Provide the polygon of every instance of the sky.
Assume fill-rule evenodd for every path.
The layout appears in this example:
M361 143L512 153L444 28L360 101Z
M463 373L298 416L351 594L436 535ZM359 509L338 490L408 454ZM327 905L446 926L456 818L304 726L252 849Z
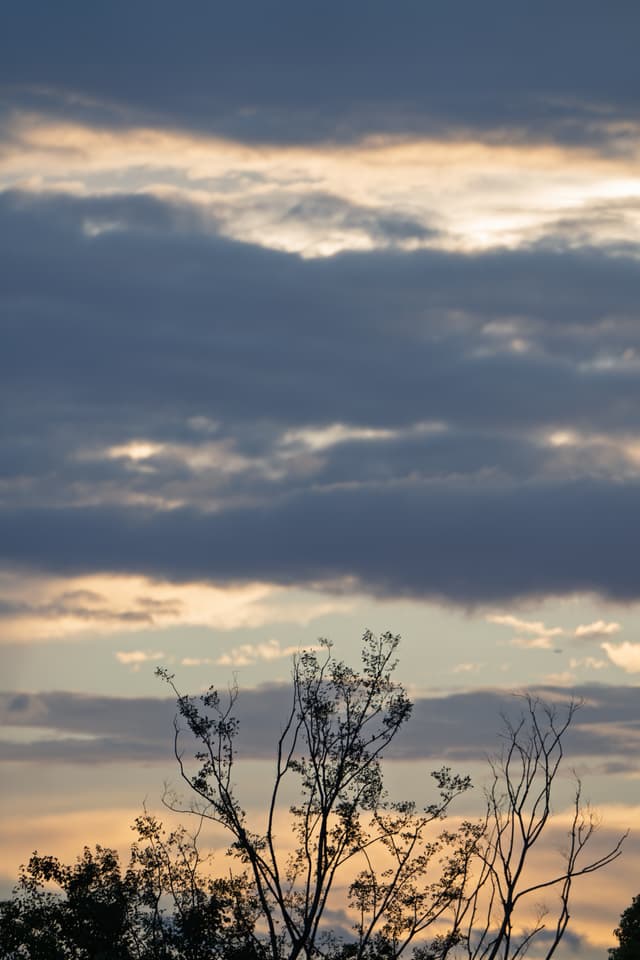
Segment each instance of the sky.
M415 715L389 771L399 790L428 789L428 772L440 758L482 774L484 756L497 748L500 717L521 690L586 700L572 730L570 760L602 815L603 840L632 826L624 857L580 888L565 956L603 957L620 914L637 892L640 629L640 78L637 63L640 8L634 0L383 2L234 2L49 3L9 2L0 36L0 663L1 889L35 848L71 858L88 842L126 846L142 802L159 809L163 782L174 776L171 705L153 670L168 665L185 691L237 680L244 693L247 804L259 809L257 782L268 774L272 740L295 652L329 636L339 656L356 663L364 629L402 634L398 675L416 702Z

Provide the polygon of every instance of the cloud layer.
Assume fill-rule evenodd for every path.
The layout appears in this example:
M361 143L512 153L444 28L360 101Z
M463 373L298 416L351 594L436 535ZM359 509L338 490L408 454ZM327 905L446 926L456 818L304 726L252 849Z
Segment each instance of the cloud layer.
M7 729L0 746L0 760L9 761L108 763L113 761L136 762L165 762L172 756L174 699L100 697L61 692L33 694L7 692L0 694L0 719ZM481 761L500 750L501 715L517 717L522 703L509 692L488 689L416 698L412 720L398 737L389 756L410 761L443 759L455 763ZM640 727L637 716L637 692L635 688L594 684L577 687L570 695L547 686L530 691L557 706L560 712L570 696L584 701L575 718L567 742L567 754L574 760L621 772L636 773ZM235 712L240 719L239 756L248 759L271 759L282 725L292 704L289 685L271 684L242 692Z
M494 0L480 7L471 0L453 0L444 7L410 3L391 17L386 3L370 0L305 7L288 0L271 9L254 0L244 0L222 10L197 1L187 16L179 16L169 2L114 3L91 12L79 1L55 11L42 0L10 5L0 51L0 81L18 87L24 103L48 99L50 109L70 110L115 124L136 115L168 125L213 130L252 141L346 139L362 134L473 127L496 134L510 128L524 136L553 135L567 139L598 139L598 128L638 117L629 70L634 63L639 14L634 4L618 3L605 15L596 0L564 2L561 12L548 0L517 9L506 0Z
M628 3L607 12L590 0L556 6L545 0L517 12L504 0L408 6L394 16L378 1L302 7L285 0L272 11L251 0L218 11L202 3L182 17L168 3L111 4L91 12L73 1L61 11L37 0L10 6L0 48L0 242L3 343L0 361L3 454L0 472L0 564L8 571L61 579L122 576L247 589L257 584L445 600L466 606L580 592L631 602L640 597L634 558L640 512L640 274L638 270L640 115L629 77L640 13ZM70 585L51 615L101 626L156 622L158 611L76 602ZM3 620L46 616L47 603L0 595Z
M0 372L5 441L0 509L0 558L6 566L66 575L119 572L182 581L355 585L375 592L442 598L465 604L502 601L521 596L592 591L627 601L640 595L634 555L639 533L640 326L637 321L640 282L636 257L586 249L555 251L538 247L475 254L375 252L309 260L230 241L201 228L190 209L136 196L89 199L9 193L0 199L0 246L7 278L2 296L6 330ZM97 218L116 225L104 232L86 228Z

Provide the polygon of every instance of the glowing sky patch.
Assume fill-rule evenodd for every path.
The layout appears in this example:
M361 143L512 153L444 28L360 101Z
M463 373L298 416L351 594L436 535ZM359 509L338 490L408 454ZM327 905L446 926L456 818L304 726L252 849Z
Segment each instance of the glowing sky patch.
M634 243L640 226L640 180L637 176L640 134L636 129L624 154L605 156L580 146L572 149L548 145L489 144L471 140L417 140L402 142L378 138L347 147L316 145L312 148L265 146L256 149L230 140L149 129L99 130L77 124L53 124L44 117L16 116L11 131L12 143L0 160L0 183L37 191L52 189L97 196L125 190L192 205L193 214L234 239L310 256L330 256L342 250L371 250L388 244L409 251L423 247L467 251L519 246L551 235L570 243ZM91 235L119 228L119 221L93 219L86 226ZM396 219L384 225L389 214Z

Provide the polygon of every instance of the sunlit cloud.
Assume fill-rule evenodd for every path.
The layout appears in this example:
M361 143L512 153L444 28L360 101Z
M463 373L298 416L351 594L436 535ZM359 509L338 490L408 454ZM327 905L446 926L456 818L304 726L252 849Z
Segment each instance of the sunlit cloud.
M526 649L532 649L549 650L553 648L552 638L547 635L541 635L525 636L517 635L511 641L512 645L518 647Z
M548 443L553 447L569 447L577 445L579 442L579 435L576 431L570 430L558 430L551 432L548 436Z
M543 433L539 438L540 446L551 448L555 453L554 468L556 472L564 467L574 467L621 479L638 477L640 470L640 446L636 433L622 431L609 435L594 431L582 431L574 429L561 429ZM637 373L640 368L635 350L626 348L605 356L599 354L594 358L581 364L583 370L618 370L629 374Z
M312 450L321 450L329 448L337 444L355 440L369 440L388 439L396 435L395 431L377 428L365 428L353 427L346 424L337 423L321 428L293 429L286 431L281 438L281 447L286 447L298 444L304 445Z
M164 445L143 441L132 441L126 444L114 446L107 449L105 453L108 458L115 459L129 459L135 461L145 460L162 452Z
M543 621L530 621L506 614L492 614L486 617L488 622L503 626L509 627L516 631L516 635L512 641L515 646L536 649L552 649L559 638L564 637L587 641L617 634L622 627L618 622L612 621L597 620L588 624L581 624L572 629L564 628L558 626L548 627ZM592 658L587 658L580 661L576 660L572 661L575 665L579 664L594 669L596 661Z
M537 636L552 637L564 634L563 628L557 627L548 627L541 621L529 621L510 615L492 614L487 616L487 621L493 623L510 627L521 633L529 634Z
M299 646L293 645L282 647L275 638L262 643L256 644L242 644L216 657L185 657L180 660L181 666L190 667L213 666L223 666L240 667L253 665L259 662L272 662L280 659L292 657L300 652ZM305 649L319 649L313 646Z
M264 643L258 644L242 644L223 654L214 661L216 665L238 667L251 665L261 661L268 662L291 657L300 651L297 645L282 647L277 639L272 639ZM317 649L313 647L307 649Z
M508 627L516 631L516 635L511 642L516 646L535 649L552 649L554 638L564 635L565 631L559 627L548 627L541 621L528 621L512 615L502 614L491 614L486 617L488 622Z
M592 623L578 626L573 633L575 637L581 639L597 639L603 636L610 636L619 632L622 626L617 622L608 622L599 620Z
M165 659L165 655L162 651L138 650L132 651L116 651L115 656L119 663L131 667L131 669L137 672L143 664Z
M72 122L60 123L32 114L17 114L13 121L12 136L0 162L0 184L33 190L64 189L71 193L107 193L115 187L192 205L202 222L236 239L311 256L328 256L345 249L366 250L390 244L409 251L425 245L466 250L517 246L553 232L596 243L605 227L614 240L635 242L640 224L640 184L633 147L625 154L606 156L578 147L456 140L372 138L347 146L262 145L258 148L215 137L146 128L98 129ZM594 204L620 204L614 226L590 214ZM93 235L120 225L93 219L86 227ZM640 143L640 130L627 137L630 144Z
M605 652L613 664L619 667L628 673L640 673L640 645L626 641L620 644L614 644L607 642L601 644L601 647Z
M354 595L340 595L288 588L266 583L252 583L221 587L198 583L168 583L139 576L113 575L91 575L66 579L5 574L0 574L0 618L2 642L32 642L65 638L80 638L88 633L106 635L133 631L161 629L175 625L208 627L224 631L276 623L291 623L305 625L317 618L333 612L348 612L358 600Z
M230 487L231 478L244 478L249 488L258 483L282 482L291 477L304 478L320 471L326 462L326 454L340 445L363 441L369 444L405 437L420 437L445 432L446 426L440 423L418 423L402 430L382 429L337 422L321 427L295 428L275 432L258 452L249 453L240 450L238 437L214 438L218 425L196 416L186 425L199 435L191 442L176 441L160 443L140 437L109 446L82 446L70 455L73 462L97 464L112 460L122 466L122 479L115 484L109 474L102 483L93 477L84 495L80 486L76 486L75 503L131 504L133 496L142 507L145 496L152 499L147 505L170 510L194 502L206 509L217 509L221 504L220 497L224 495L224 504L252 501L251 490L243 492L240 486ZM134 489L141 476L153 477L154 492Z

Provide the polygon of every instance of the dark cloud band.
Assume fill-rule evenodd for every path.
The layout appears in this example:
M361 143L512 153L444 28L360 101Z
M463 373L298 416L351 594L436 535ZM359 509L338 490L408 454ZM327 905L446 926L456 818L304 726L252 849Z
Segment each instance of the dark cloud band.
M638 427L640 378L633 362L611 363L640 350L640 327L637 322L640 282L637 259L589 249L560 252L536 248L465 256L434 251L345 254L314 262L226 240L199 228L192 210L137 197L77 200L6 194L0 197L0 250L5 278L1 304L5 318L0 368L4 407L20 418L20 435L38 394L49 417L92 417L98 421L126 419L130 429L143 430L145 421L176 421L203 414L225 421L274 421L291 426L340 422L396 427L426 420L439 420L476 429L550 427L557 424L608 430ZM97 236L88 235L83 224L93 217L121 225ZM531 349L514 352L510 341L525 337Z
M5 269L0 387L4 439L0 520L0 554L3 564L58 573L125 572L178 580L241 581L256 579L288 584L353 582L374 593L438 598L464 604L505 601L515 597L588 591L628 601L640 596L635 555L640 507L637 465L624 449L639 426L640 397L637 259L589 249L561 252L538 248L470 255L437 252L345 254L314 262L229 241L201 228L192 209L138 197L78 199L7 194L0 199L0 251ZM305 445L304 432L337 423L373 428L379 435L339 439L326 449ZM140 464L108 453L112 445L155 438L169 445ZM586 433L584 448L554 448L543 438L556 428ZM117 229L95 236L82 228L88 216L118 223ZM526 351L510 350L514 322L531 342ZM436 421L439 430L420 433L420 424ZM213 461L206 443L219 442ZM176 508L151 511L149 502Z
M171 761L175 702L168 699L103 697L66 693L21 694L0 692L0 718L7 729L45 728L56 733L59 739L13 744L8 739L0 745L0 759L51 762ZM391 756L398 760L444 759L460 762L484 761L484 757L500 751L501 715L517 717L522 707L520 699L507 691L483 690L416 699L413 716L394 744ZM588 758L610 762L620 774L638 770L637 751L629 748L640 736L637 714L637 687L589 685L577 688L571 694L554 688L537 688L530 693L557 704L560 712L571 697L585 700L573 723L566 746L567 754L576 760ZM240 719L239 756L248 759L271 759L283 721L290 707L290 691L287 685L271 685L242 692L236 708Z
M239 508L208 514L189 509L147 511L136 508L83 508L2 511L0 515L0 556L6 565L73 575L94 572L140 573L169 580L225 582L263 580L284 584L335 583L350 577L373 593L440 598L464 604L506 601L515 597L594 591L617 600L635 600L640 594L640 575L634 560L640 535L640 487L637 483L614 486L583 481L562 486L538 485L498 488L469 485L430 484L308 492L262 507Z
M184 13L166 0L107 4L91 10L78 0L53 7L44 0L8 4L0 44L0 81L10 86L12 101L32 106L36 94L40 106L63 115L93 116L98 122L125 123L133 119L212 131L248 140L296 142L352 138L372 132L427 133L472 129L492 136L551 137L587 142L607 141L603 121L638 117L633 77L640 14L634 3L616 3L606 8L593 0L566 0L560 8L550 0L516 6L508 0L491 0L480 5L471 0L451 0L445 5L409 3L397 11L377 0L300 4L290 0L268 5L252 0L222 6L194 1Z

